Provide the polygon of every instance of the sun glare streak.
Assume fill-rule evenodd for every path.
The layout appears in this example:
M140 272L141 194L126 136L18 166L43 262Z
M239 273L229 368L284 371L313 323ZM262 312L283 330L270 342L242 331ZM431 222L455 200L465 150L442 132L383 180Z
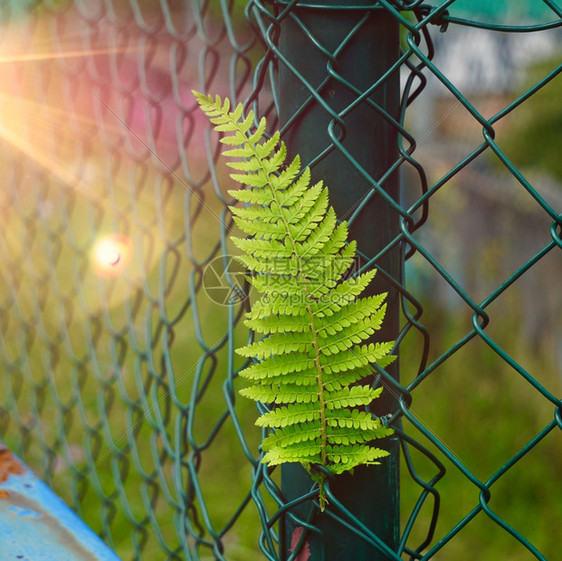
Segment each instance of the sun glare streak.
M126 48L95 49L87 50L80 50L64 52L27 53L16 54L7 56L0 56L0 64L5 63L12 63L38 61L74 58L107 55L126 53L124 52L133 54L139 50L128 47Z
M5 126L0 122L0 136L12 146L44 168L62 182L71 186L76 184L76 177L71 171L56 163L47 155L38 150L24 138Z
M33 123L34 129L41 126L47 130L61 132L61 124L65 124L68 129L69 114L68 111L51 105L46 105L30 99L18 97L8 94L0 92L0 115L3 115L2 121L5 121L4 116L11 116L13 120L23 115L34 115ZM74 111L71 115L71 119L79 124L95 127L100 126L96 119ZM104 123L104 131L117 135L122 135L122 127L111 123ZM47 111L53 119L49 122L45 117L38 119L39 114Z
M80 173L71 162L65 161L64 157L53 158L51 138L55 135L69 148L73 146L76 142L81 143L87 131L81 134L69 123L69 114L64 110L24 98L20 98L0 92L0 137L14 148L43 168L57 179L68 186L76 188L80 187ZM78 124L98 129L99 123L92 117L73 112L71 120ZM118 136L122 134L122 129L118 126L105 122L104 126L105 132Z

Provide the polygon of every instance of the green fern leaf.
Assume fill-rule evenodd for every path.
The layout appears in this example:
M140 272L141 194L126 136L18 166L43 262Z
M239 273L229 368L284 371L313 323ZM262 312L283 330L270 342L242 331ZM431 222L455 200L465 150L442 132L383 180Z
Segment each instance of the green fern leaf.
M277 408L262 415L256 420L256 425L264 427L284 427L289 425L293 426L298 424L320 419L320 408L317 404L311 403L306 405L296 404L292 404Z
M331 470L334 474L339 474L351 470L360 465L375 465L381 463L375 460L388 456L388 452L374 447L356 446L357 445L345 446L335 446L328 446L328 457L333 463Z
M265 334L284 333L297 333L310 330L310 319L308 314L304 313L302 315L294 316L276 316L259 319L245 319L244 324L249 328L259 333Z
M315 420L311 422L303 422L296 425L290 425L269 434L262 443L262 449L266 452L278 447L283 448L303 442L318 442L321 436L322 427L320 420Z
M236 351L241 355L255 360L239 374L250 383L239 393L269 406L270 410L259 417L255 424L270 430L262 443L263 461L272 466L290 462L300 462L319 484L321 510L327 505L324 489L325 472L314 470L315 463L336 475L361 465L372 465L389 453L373 445L374 440L389 436L393 432L365 409L380 395L382 388L375 389L365 382L376 366L384 368L392 362L392 342L369 342L382 323L386 310L385 295L360 297L376 275L374 270L347 279L346 274L356 256L356 243L349 240L346 222L338 224L335 212L329 205L328 189L321 181L311 185L310 169L302 169L299 155L287 162L287 149L278 131L267 139L264 117L254 129L255 114L251 111L244 117L241 103L231 113L230 102L194 92L198 102L218 132L223 134L220 141L229 148L222 154L236 160L227 162L233 172L230 177L246 187L228 192L241 206L231 206L233 219L246 238L231 236L232 243L243 253L236 258L250 271L249 281L261 296L246 315L244 324L265 337Z
M378 317L382 309L382 317L386 310L383 303L387 293L377 295L364 298L358 302L352 302L340 309L340 311L328 317L323 317L319 323L319 335L323 338L329 338L345 328L349 327L359 321L374 315ZM381 317L381 323L383 318Z
M294 403L312 403L318 401L318 394L317 389L313 387L286 383L280 388L275 385L270 386L260 385L247 387L240 390L241 395L260 402L267 403L283 404ZM359 401L359 397L354 400Z
M272 466L287 463L292 463L297 462L305 464L314 463L320 463L322 456L321 452L322 448L322 444L298 443L300 444L284 447L276 447L269 451L265 454L262 461Z
M294 182L294 183L285 190L278 193L278 199L277 197L278 204L284 207L291 207L298 202L299 199L303 196L309 185L311 177L310 170L309 168L305 168L300 175Z
M237 353L246 357L254 357L261 359L270 356L299 352L304 352L309 349L313 342L313 334L309 332L294 334L286 333L273 335L268 338L262 340L244 347L237 349Z
M307 353L293 353L289 355L281 357L272 357L250 366L240 372L241 376L249 379L258 380L263 380L267 381L268 377L278 376L295 372L303 372L315 368L315 360Z

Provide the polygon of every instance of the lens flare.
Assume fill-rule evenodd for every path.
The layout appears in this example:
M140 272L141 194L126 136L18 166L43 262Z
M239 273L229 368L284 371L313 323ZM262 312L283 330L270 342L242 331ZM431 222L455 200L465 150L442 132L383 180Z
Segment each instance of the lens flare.
M131 242L126 236L114 235L107 235L102 238L95 244L92 256L96 272L99 276L108 277L115 276L123 272L127 265L129 258L131 247Z

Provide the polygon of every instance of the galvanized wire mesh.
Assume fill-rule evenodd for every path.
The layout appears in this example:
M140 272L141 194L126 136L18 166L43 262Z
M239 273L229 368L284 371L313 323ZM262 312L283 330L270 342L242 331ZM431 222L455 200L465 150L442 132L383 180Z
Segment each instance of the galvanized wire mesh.
M3 185L0 191L0 308L2 379L0 436L64 497L123 559L283 559L278 542L278 520L293 512L279 489L279 474L260 465L254 406L237 397L239 362L232 351L249 337L238 321L248 302L239 296L242 284L229 264L228 177L218 161L218 142L194 104L190 88L226 95L268 117L272 129L277 127L277 71L289 62L278 47L279 29L290 18L325 59L326 79L315 85L300 77L310 93L309 105L319 104L345 130L347 108L330 108L328 90L333 82L348 89L352 104L365 103L387 77L361 91L338 74L338 57L345 55L346 41L332 49L320 44L299 13L299 3L235 2L64 1L2 2L0 124ZM525 37L560 38L562 10L553 0L532 3L537 19L527 22L489 19L489 14L463 17L462 2L379 1L366 8L332 5L328 10L352 9L356 15L347 42L383 10L401 23L402 46L393 69L403 79L399 119L394 122L400 157L382 177L366 177L373 189L361 200L350 199L346 219L358 220L371 197L381 196L391 171L402 169L402 198L391 203L401 230L381 254L367 256L368 266L377 266L387 252L399 247L405 267L394 288L400 291L402 322L397 344L402 381L381 378L399 402L390 419L400 435L402 450L402 523L400 544L387 558L495 558L556 558L555 530L562 518L555 491L559 491L561 407L559 366L555 357L560 341L560 255L562 227L560 186L540 171L519 168L508 141L530 101L553 89L562 69L555 51L526 86L508 63L530 52ZM456 40L466 53L502 36L498 67L490 71L491 46L477 65L453 75L466 59L451 57ZM376 553L380 544L375 534L337 508L337 497L332 497L333 513ZM359 166L333 133L333 123L324 131L327 154L334 151ZM314 518L301 524L315 533ZM537 47L547 52L551 38Z

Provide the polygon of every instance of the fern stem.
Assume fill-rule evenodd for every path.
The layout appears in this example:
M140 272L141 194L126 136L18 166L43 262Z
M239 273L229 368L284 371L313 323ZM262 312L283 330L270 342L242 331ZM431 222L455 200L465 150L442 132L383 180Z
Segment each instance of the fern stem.
M310 316L311 322L310 326L313 334L313 344L315 355L314 361L317 372L317 380L320 411L321 435L321 465L327 467L327 433L326 410L326 404L324 394L323 371L320 361L320 348L318 342L318 332L316 329L314 321L314 315L309 305L307 305L307 310ZM324 511L327 501L324 488L325 476L324 472L321 471L319 483L319 501L321 511Z
M324 395L323 372L320 362L320 350L318 342L318 334L314 324L314 314L308 305L307 310L309 313L311 320L311 328L313 335L313 344L315 355L314 360L317 372L317 380L319 399L321 427L321 441L322 445L321 450L321 465L326 466L327 464L327 428L325 411L326 405Z
M327 431L326 408L325 391L323 379L323 369L320 363L320 346L318 340L319 334L315 327L314 314L309 303L306 308L310 318L310 325L313 336L314 362L317 372L316 378L317 382L320 411L321 435L321 460L320 464L324 467L328 466L327 449ZM295 256L298 264L298 270L297 277L301 277L304 275L302 267L302 257L297 250L297 242L293 237L287 220L281 211L282 206L279 202L276 191L270 180L272 174L265 168L253 143L247 142L253 154L257 159L262 170L267 178L267 184L270 190L273 202L279 210L280 216L286 231L286 238L290 241L292 254ZM319 502L321 511L324 511L327 501L325 494L324 486L326 475L322 471L318 480L319 484ZM303 295L307 302L314 298L312 294L306 289L306 282L303 285ZM236 125L239 132L249 139L247 134L237 122Z

